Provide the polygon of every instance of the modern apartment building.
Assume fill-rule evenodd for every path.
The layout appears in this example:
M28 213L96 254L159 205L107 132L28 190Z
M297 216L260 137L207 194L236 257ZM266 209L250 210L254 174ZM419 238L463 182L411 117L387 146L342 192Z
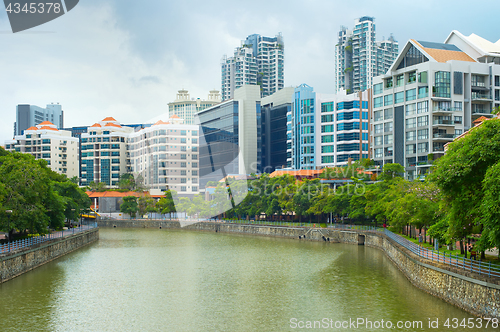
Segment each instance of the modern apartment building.
M176 100L168 104L169 108L169 116L175 115L184 120L184 124L194 124L194 118L196 113L202 110L212 106L221 102L221 97L219 91L215 90L210 90L207 100L202 100L199 98L195 99L191 99L188 90L183 89L179 90L177 95Z
M369 109L370 91L366 91L347 95L342 91L336 95L330 94L321 94L314 92L313 88L304 83L295 89L292 108L287 117L287 169L316 169L326 167L346 165L349 160L357 160L369 157Z
M346 27L342 27L338 34L338 41L336 45L335 64L336 91L346 90L348 94L366 90L371 87L373 77L383 74L388 70L398 53L398 43L392 36L386 40L382 41L376 41L376 35L374 18L366 16L355 20L354 30L350 30Z
M373 160L380 166L387 163L399 163L405 167L408 180L424 177L433 161L444 154L444 145L473 126L473 121L481 116L490 117L492 108L500 106L500 41L493 43L473 34L467 37L454 30L444 43L427 42L412 40L408 41L403 50L386 74L374 78L373 94L372 143Z
M260 93L262 97L269 96L284 87L284 42L281 33L274 37L267 37L256 34L251 35L234 51L234 56L230 57L224 56L221 62L221 88L222 100L227 100L233 98L235 90L244 85L260 85Z
M58 130L55 124L48 121L43 121L37 125L24 129L24 134L15 136L14 140L6 141L5 148L9 151L14 151L24 153L28 153L32 155L37 159L42 159L47 161L47 166L54 171L65 175L69 178L79 175L79 151L78 138L71 137L71 131L62 130Z
M86 133L81 133L81 185L85 186L93 182L102 182L109 186L117 186L120 175L127 172L130 168L128 164L127 138L134 130L133 128L120 125L120 123L111 117L106 117L101 121L96 123L88 128Z
M128 136L127 150L129 155L128 170L136 176L140 175L144 180L145 187L149 189L174 190L181 196L191 196L199 193L199 143L200 126L184 124L184 120L174 114L170 117L168 122L158 121L150 127L132 133Z
M42 108L34 105L24 104L17 105L16 110L16 121L14 127L14 136L18 135L22 135L25 130L30 127L33 127L45 121L49 121L55 125L57 129L62 129L64 126L64 121L62 106L58 104L52 104L48 104L46 108Z

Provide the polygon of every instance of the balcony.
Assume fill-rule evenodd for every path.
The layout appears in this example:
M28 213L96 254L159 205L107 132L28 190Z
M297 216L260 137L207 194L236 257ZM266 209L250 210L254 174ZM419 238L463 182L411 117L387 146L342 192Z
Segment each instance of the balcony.
M433 133L433 137L434 139L443 140L453 140L456 136L455 134L439 133Z
M486 101L490 101L492 100L491 95L490 93L472 91L471 94L471 100L474 101L479 101L483 100Z
M433 123L433 125L455 125L455 122L451 120L434 120Z
M471 109L472 114L491 114L491 109L482 105L474 105L473 103L472 107L472 111Z
M453 107L446 108L434 107L433 109L433 113L448 113L458 111L462 111L461 109L457 109Z

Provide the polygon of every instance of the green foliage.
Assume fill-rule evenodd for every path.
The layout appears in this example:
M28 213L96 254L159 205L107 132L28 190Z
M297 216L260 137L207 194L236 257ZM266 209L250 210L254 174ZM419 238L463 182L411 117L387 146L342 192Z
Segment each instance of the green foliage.
M473 227L477 225L482 227L482 235L478 249L483 250L499 244L500 232L499 221L496 210L498 204L497 181L498 170L497 165L500 161L500 120L495 120L484 121L482 125L474 128L465 136L449 145L447 153L436 161L430 178L441 190L446 211L445 216L448 226L445 233L441 236L449 240L463 240L472 233Z
M125 190L129 190L131 191L136 189L136 183L133 174L129 173L125 173L121 175L119 179L118 184L119 189Z
M90 190L94 192L103 192L107 190L107 187L105 183L103 182L97 182L91 181L89 185Z
M127 196L123 198L123 202L120 206L120 212L129 214L131 218L135 218L137 213L139 210L137 201L137 197L133 196Z
M66 218L78 219L81 210L90 206L90 200L84 191L66 177L50 170L44 160L37 160L29 154L13 153L4 153L0 152L0 173L0 230L11 233L15 230L20 232L29 231L33 233L44 234L48 233L48 228L61 229ZM6 213L7 209L13 213Z

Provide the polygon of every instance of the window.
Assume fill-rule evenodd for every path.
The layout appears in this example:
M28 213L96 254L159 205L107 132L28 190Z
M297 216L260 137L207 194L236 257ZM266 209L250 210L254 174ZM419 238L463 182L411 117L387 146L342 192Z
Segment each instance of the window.
M386 122L388 123L384 123L384 132L392 132L393 130L393 122Z
M193 192L198 191L198 187L197 186L193 186L192 189Z
M416 145L414 144L408 144L410 145L406 145L406 154L412 154L416 153Z
M410 89L412 90L407 90L406 93L406 101L411 101L416 99L416 89Z
M383 97L378 97L374 98L374 108L382 107L383 105Z
M186 138L181 138L180 141L180 143L186 143Z
M198 159L198 155L196 154L192 154L192 160L197 160Z
M410 132L406 132L406 140L409 141L414 141L416 138L416 132L414 131L408 131Z
M193 170L192 173L193 176L197 176L198 175L198 171L197 170Z
M118 151L112 151L111 155L114 156L120 156L120 152ZM109 151L108 154L109 156Z
M380 111L375 111L374 114L374 121L379 121L383 120L383 117L382 110L378 110Z
M51 146L43 146L42 149L42 151L51 151ZM19 148L16 148L16 152L17 150Z
M181 176L185 176L186 174L186 170L181 170L180 173L181 171Z
M43 139L42 142L42 144L50 144L51 142L51 140L49 139Z
M120 166L112 166L112 171L120 171Z
M419 83L427 83L428 79L427 81L427 72L420 72L418 75L418 79Z
M416 104L414 103L412 104L410 104L406 105L406 116L414 115L416 112Z
M180 133L181 135L185 136L186 134L186 130L181 130Z
M186 162L181 162L180 165L181 163L181 167L186 167Z
M392 94L384 96L384 106L389 106L393 104L393 95Z
M424 142L426 143L418 143L417 146L417 152L420 153L427 153L428 151L428 142Z
M193 136L197 136L198 134L197 130L194 130L191 132Z
M384 119L387 120L392 119L393 117L393 109L391 108L389 109L385 109L384 112Z
M198 163L196 162L192 162L192 167L197 168L198 167Z
M321 138L321 142L324 143L332 143L334 140L334 136L332 135L325 135L327 136L322 136Z
M406 119L406 128L408 129L416 127L416 118L409 118L411 119Z
M180 157L181 155L181 159L186 159L186 154L181 154Z
M101 151L100 153L102 157L107 156L105 157L110 156L110 152L108 151Z
M110 147L110 145L108 144L101 144L101 149L109 149Z
M376 148L378 149L374 149L374 156L375 158L379 158L383 157L383 149L381 148Z
M455 111L462 111L462 102L455 101L454 104Z
M374 95L377 95L382 93L383 91L383 84L381 83L377 84L375 84L374 87Z
M384 155L387 156L392 156L393 154L393 148L391 147L386 147L388 148L384 148Z
M112 163L115 164L119 163L118 164L120 163L120 159L112 159Z
M387 135L384 135L384 143L385 145L389 145L393 143L393 135L391 134Z
M322 156L322 163L334 163L334 156Z
M403 86L404 82L404 74L401 74L396 76L396 86L398 87Z
M462 134L462 129L455 129L455 135L458 136Z
M428 129L420 129L422 130L418 130L418 139L420 140L424 139L428 139Z
M187 179L185 178L181 178L181 183L186 183L187 181Z
M326 146L322 146L321 148L321 152L324 153L331 153L335 152L334 150L334 146L332 145L328 145Z
M323 125L322 128L322 133L324 133L333 132L334 130L334 125Z
M382 145L383 140L382 136L376 136L374 139L374 145L378 146L381 145Z
M428 97L428 87L426 86L424 87L419 87L418 90L418 97L419 99Z
M193 146L191 150L193 151L191 152L197 152L198 151L198 147L194 146Z
M198 139L196 138L192 138L192 142L193 144L197 144L198 143Z
M43 153L42 156L42 158L50 158L50 153Z
M427 126L428 124L428 116L422 116L417 118L417 126L419 127L423 126Z
M419 114L423 113L427 113L428 111L428 101L423 101L425 102L418 102L417 105L417 113Z
M334 117L333 114L328 114L330 115L322 115L321 117L321 121L322 123L327 122L332 122L334 121Z
M333 102L329 102L325 103L322 103L321 106L321 112L332 112L334 111L334 107Z
M417 82L416 81L416 73L415 71L408 73L408 82L409 84Z
M386 78L385 84L385 88L388 89L393 87L393 81L392 77L387 79Z
M377 124L375 125L374 126L374 132L375 134L382 133L383 131L383 124Z
M181 151L187 151L187 147L185 146L181 146Z
M183 192L187 191L187 190L186 186L181 186L181 191Z
M454 124L462 124L462 116L454 116Z
M435 71L435 85L433 88L433 96L437 97L446 98L450 98L451 96L451 77L450 72L441 71L437 71L436 73Z

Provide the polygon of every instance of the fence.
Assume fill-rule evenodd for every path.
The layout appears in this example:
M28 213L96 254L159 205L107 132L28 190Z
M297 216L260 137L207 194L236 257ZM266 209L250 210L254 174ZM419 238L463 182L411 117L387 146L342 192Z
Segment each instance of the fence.
M397 243L409 250L413 253L423 258L429 259L436 262L446 264L466 271L479 273L481 275L487 275L490 277L500 277L500 266L491 264L491 262L486 263L479 260L473 260L472 257L468 259L464 257L461 257L456 255L441 253L435 250L431 250L422 247L386 229L384 231L385 235Z
M51 240L58 238L62 238L80 232L81 232L98 227L96 222L88 222L90 223L81 224L77 227L66 230L58 231L41 236L33 237L25 239L15 240L17 241L9 242L4 244L0 244L0 255L8 253L12 251L24 249Z

